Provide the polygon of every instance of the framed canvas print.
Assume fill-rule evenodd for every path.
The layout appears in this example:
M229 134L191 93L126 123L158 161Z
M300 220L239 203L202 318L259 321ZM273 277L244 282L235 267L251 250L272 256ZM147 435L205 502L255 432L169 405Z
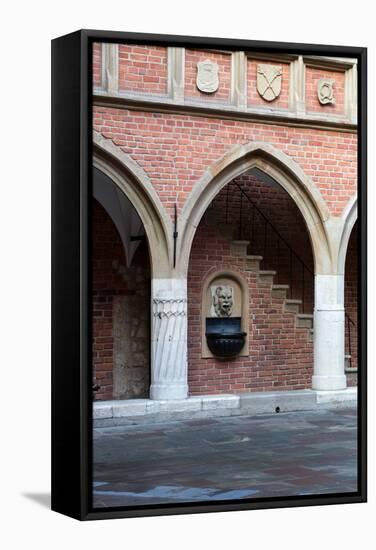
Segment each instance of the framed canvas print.
M52 186L53 194L52 509L78 519L91 519L362 502L366 501L366 52L364 48L141 34L83 30L52 41Z

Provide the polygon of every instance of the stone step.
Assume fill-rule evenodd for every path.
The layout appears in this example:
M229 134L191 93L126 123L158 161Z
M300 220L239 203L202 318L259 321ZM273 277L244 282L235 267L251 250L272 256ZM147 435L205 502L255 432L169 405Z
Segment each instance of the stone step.
M307 314L300 313L296 314L296 327L298 328L302 328L313 329L313 314Z
M260 270L258 273L258 278L259 282L264 283L271 284L272 286L274 279L275 274L276 276L276 271L272 270Z
M246 266L245 270L247 271L258 272L260 269L260 263L263 259L263 257L262 256L254 255L246 255Z
M285 299L286 298L286 294L290 288L289 285L283 284L274 284L273 283L271 293L272 291L272 296L275 298L281 299Z
M302 305L302 300L298 299L286 299L284 305L284 312L287 313L299 313L301 305Z
M250 243L250 241L244 240L233 240L230 245L231 253L232 255L245 257L247 254L247 250L248 246Z

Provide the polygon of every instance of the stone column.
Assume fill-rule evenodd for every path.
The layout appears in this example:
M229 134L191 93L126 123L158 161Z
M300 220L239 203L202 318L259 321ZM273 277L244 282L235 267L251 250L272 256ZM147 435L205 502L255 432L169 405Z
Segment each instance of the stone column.
M317 274L315 278L315 299L314 322L314 372L312 380L312 389L317 390L341 390L346 388L346 383L344 353L344 314L344 275L321 275Z
M151 363L151 377L150 398L155 400L170 399L182 399L188 396L187 371L187 279L152 279L152 320Z

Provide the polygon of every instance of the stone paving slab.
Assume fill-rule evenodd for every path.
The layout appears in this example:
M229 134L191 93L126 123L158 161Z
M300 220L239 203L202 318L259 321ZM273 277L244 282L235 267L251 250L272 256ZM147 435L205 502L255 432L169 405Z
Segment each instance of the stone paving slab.
M128 506L168 503L226 500L234 499L353 492L357 490L357 409L346 408L284 413L270 415L223 417L181 420L157 423L98 428L94 428L94 472L93 499L95 507Z

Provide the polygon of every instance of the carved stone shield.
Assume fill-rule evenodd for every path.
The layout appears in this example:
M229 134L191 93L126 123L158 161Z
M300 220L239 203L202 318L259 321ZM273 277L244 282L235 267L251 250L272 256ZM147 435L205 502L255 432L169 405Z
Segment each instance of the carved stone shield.
M219 78L218 74L219 70L218 64L209 60L205 60L205 61L197 63L197 73L196 84L198 89L203 92L208 93L213 93L217 91L219 84Z
M335 104L334 93L333 87L335 82L335 80L323 78L318 80L317 87L317 92L319 101L322 105L329 104Z
M265 100L270 102L278 98L280 94L281 90L282 76L282 67L273 65L263 64L257 65L257 90L260 96Z

